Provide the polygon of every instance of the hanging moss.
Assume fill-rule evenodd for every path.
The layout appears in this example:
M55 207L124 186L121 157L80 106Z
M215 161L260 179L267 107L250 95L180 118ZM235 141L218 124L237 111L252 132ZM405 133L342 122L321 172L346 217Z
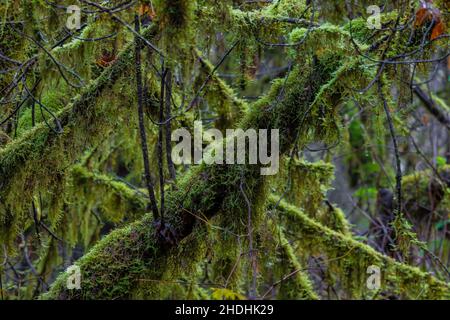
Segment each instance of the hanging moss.
M193 0L155 0L156 16L158 21L158 25L161 37L161 46L167 54L167 59L168 66L173 68L176 61L183 61L183 67L189 69L184 71L188 74L192 63L192 56L189 51L195 46L195 32L194 34L195 21L194 17L197 6L197 1ZM177 46L173 46L173 43L177 43Z
M285 300L285 299L318 300L318 295L314 292L312 284L308 277L304 267L299 262L294 251L289 242L286 238L281 228L278 228L279 236L281 243L279 244L281 248L278 252L281 266L281 273L278 274L281 276L277 298Z
M448 206L449 196L448 190L450 186L450 165L443 165L438 170L439 177L434 177L434 173L429 170L420 171L407 176L403 177L402 184L406 199L404 200L405 213L415 220L419 221L422 219L428 219L431 214L434 221L440 218L445 218L449 211L450 207Z
M205 91L205 97L209 105L213 107L219 118L216 122L216 127L224 130L233 126L233 125L246 110L248 106L246 102L238 98L230 87L214 73L213 74L214 66L207 59L203 58L198 50L194 51L199 60L201 66L201 70L205 75L205 77L212 74L211 79ZM199 86L203 83L204 79L199 76Z
M101 240L76 263L82 270L82 290L67 290L67 272L60 275L44 298L59 299L176 298L208 298L208 291L192 283L198 282L202 270L199 265L214 248L212 278L240 293L253 271L247 259L234 268L243 250L248 247L248 235L237 240L236 236L247 233L249 214L254 228L255 246L261 251L265 240L263 231L278 234L276 259L270 260L260 254L256 258L266 270L276 263L278 268L273 275L280 279L278 297L317 299L303 266L309 256L324 257L328 274L336 273L339 283L348 293L348 297L378 297L378 292L368 292L365 287L367 265L380 265L383 271L383 291L409 298L448 298L449 285L420 270L397 262L354 240L343 212L331 204L323 205L333 174L333 168L325 163L309 163L293 160L295 172L283 167L282 177L292 176L292 187L287 198L301 209L270 198L269 209L282 214L285 228L269 226L266 201L270 179L260 175L261 165L226 166L201 164L190 168L187 174L179 178L166 199L165 223L154 221L149 214L142 216L147 202L139 190L133 190L104 173L121 165L134 167L123 181L141 181L142 161L133 159L140 156L136 136L121 127L137 123L132 111L136 103L132 78L133 44L127 46L110 67L98 66L97 55L110 48L119 49L132 35L119 33L113 40L97 45L76 40L52 52L66 64L75 65L86 79L96 78L66 108L50 93L43 98L57 113L64 131L58 135L42 123L34 128L21 124L18 138L0 146L0 241L10 244L17 234L31 230L33 224L28 213L30 203L39 197L38 214L47 217L51 228L63 234L70 247L81 242L86 250L99 240L101 220L92 211L99 210L103 219L122 226ZM373 50L369 55L375 57L386 48L383 39L389 28L373 35L380 48L369 48L367 37L372 36L363 17L341 27L327 23L319 24L323 17L317 16L308 30L312 10L308 10L309 1L276 1L260 10L244 11L231 8L239 1L216 1L156 0L153 26L142 33L148 38L158 32L152 40L161 50L165 65L177 75L185 73L196 88L214 68L206 59L200 59L201 76L192 77L193 62L200 57L197 45L208 48L213 38L201 39L195 30L209 30L210 36L227 29L226 41L238 41L236 49L245 88L253 57L263 45L282 42L290 43L287 51L294 66L285 79L275 80L268 94L251 105L238 99L230 87L216 76L212 76L204 93L209 107L220 119L215 125L222 129L232 124L244 129L280 129L280 152L285 156L292 150L300 150L312 142L335 143L342 134L338 111L343 101L355 97L355 84L366 87L377 73L376 65L368 65L366 58L357 56L352 37L361 51ZM82 37L96 37L119 29L106 13L100 13L82 33ZM147 116L155 116L157 109L159 82L153 70L145 75ZM52 238L39 261L39 272L45 273L55 260L56 240ZM48 56L39 54L37 74L47 78L56 74ZM124 156L117 151L101 149L103 140L113 141L117 135L124 135L121 148L130 152ZM322 10L334 10L341 21L348 7L347 3L332 1L318 6ZM391 58L409 46L401 35L396 35L395 43L385 54ZM383 23L390 25L402 10L395 4L397 10L382 16ZM379 102L372 89L357 100L366 103ZM443 191L439 210L448 208L448 190L439 184ZM46 81L64 96L74 93L52 81ZM174 85L175 104L180 106L185 94ZM157 126L152 126L148 145L155 146ZM145 60L159 68L163 62L148 55ZM213 298L230 289L215 288L209 296ZM167 239L156 232L155 224L163 226ZM29 108L18 119L30 122ZM34 10L25 14L28 22L35 21ZM195 116L190 114L176 120L183 124ZM418 37L413 37L409 51L418 47ZM421 177L417 182L422 192L426 189ZM150 158L156 163L156 152L151 147ZM257 291L261 290L261 276L257 275ZM43 5L39 1L27 4L38 8ZM409 70L402 68L402 77L410 76ZM133 14L119 13L129 20ZM384 90L394 83L386 80ZM397 71L389 67L387 76ZM381 131L383 118L377 124ZM399 92L407 92L404 85Z
M62 194L65 183L65 171L88 146L92 146L105 136L109 135L118 123L117 111L122 111L124 115L129 114L125 105L113 110L110 102L125 101L132 95L121 85L114 83L122 76L132 60L132 48L128 47L119 57L115 64L110 68L105 69L101 76L88 86L83 93L75 98L73 103L60 110L57 114L63 133L55 133L44 123L39 124L21 137L11 142L0 151L0 175L2 182L0 210L0 220L1 238L6 244L11 241L28 217L25 213L30 203L29 199L39 191L50 196ZM51 212L54 216L49 218L52 224L56 224L60 215L56 202ZM152 34L153 30L147 29L145 36ZM18 194L22 200L19 204L16 200ZM62 201L58 197L54 197L55 201Z
M146 203L142 197L145 191L139 190L132 190L124 183L113 179L105 175L96 173L89 172L84 168L80 166L75 166L72 170L72 181L70 184L75 191L71 193L75 197L81 197L87 208L89 208L89 203L98 199L98 195L103 195L100 207L107 217L108 221L117 222L122 221L126 213L131 213L136 214L145 212ZM138 193L142 194L139 198L135 195ZM128 216L127 219L131 219L134 217ZM69 200L69 202L74 202Z
M275 209L282 212L288 220L288 224L293 232L292 236L294 241L302 240L302 249L313 255L324 254L328 266L334 274L340 277L351 297L374 296L366 286L366 281L368 277L367 268L372 265L378 266L381 270L382 274L381 291L400 295L405 298L414 299L448 299L450 295L450 288L448 284L417 268L397 262L391 258L384 256L365 244L358 242L350 237L334 231L313 220L298 209L281 201ZM271 196L270 200L273 206L278 203L278 197Z
M172 234L180 241L191 234L195 226L199 223L196 217L204 217L208 219L220 212L228 213L224 216L239 229L245 224L247 212L247 205L241 191L234 186L245 183L245 191L249 200L253 207L253 220L256 224L260 217L258 208L261 204L265 193L264 180L260 174L259 166L255 165L239 166L222 166L218 165L208 166L203 164L193 169L179 184L179 190L171 193L167 200L166 209L168 213L166 220L169 225L173 227ZM137 264L140 270L145 266L154 270L164 270L151 265L157 261L163 263L164 258L160 257L162 248L156 244L150 229L151 222L148 217L126 229L114 232L104 240L87 256L80 261L86 284L81 293L73 293L79 297L90 298L100 297L108 291L108 296L115 295L122 297L137 281L135 274L136 270L133 264ZM286 152L295 140L297 130L298 116L313 99L314 95L306 96L304 83L309 82L315 85L315 93L324 82L325 75L321 74L322 68L316 68L312 73L313 81L308 77L301 77L298 71L293 73L288 81L285 98L273 112L264 112L280 90L281 82L275 83L270 94L253 105L240 125L244 128L286 128L281 130L280 145L281 152ZM126 259L122 255L128 252L129 239L132 233L136 239L131 241L134 249L128 254L126 263L114 263L115 270L107 270L109 275L96 273L102 272L98 265L93 268L92 264L97 260L94 256L111 256L112 252L116 254L113 259ZM63 289L65 276L61 276L50 293L50 297L71 297L71 293ZM98 277L106 277L110 280L120 276L122 282L114 281L98 281ZM137 257L142 257L143 251L148 254L150 258L136 261ZM136 241L142 241L138 249ZM156 280L162 275L154 274ZM148 250L149 246L155 249ZM91 277L95 278L95 284Z
M285 193L285 200L298 206L302 206L309 214L314 215L321 206L327 192L331 187L331 183L334 178L334 165L321 161L313 163L301 160L286 158L282 163L280 174L276 176L278 186L277 191L281 194Z

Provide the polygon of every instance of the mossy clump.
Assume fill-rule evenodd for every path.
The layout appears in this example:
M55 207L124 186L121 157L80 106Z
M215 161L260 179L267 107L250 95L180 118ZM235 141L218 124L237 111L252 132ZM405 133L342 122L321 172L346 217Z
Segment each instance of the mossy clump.
M405 195L404 207L405 213L415 221L419 221L423 219L429 219L431 214L432 220L445 219L450 209L448 205L450 197L449 198L450 180L450 165L444 165L437 169L437 175L430 170L420 171L407 176L403 177L402 181L403 191Z
M450 295L450 285L415 267L400 263L391 258L384 256L369 246L355 240L350 236L332 230L315 221L293 206L279 201L278 197L270 196L271 209L281 211L289 228L286 232L288 239L295 241L302 241L300 254L318 256L322 254L326 257L327 268L337 277L346 290L349 297L356 298L367 297L380 298L379 294L396 294L409 299L448 299ZM367 288L366 283L368 266L378 266L381 271L381 290L376 292Z

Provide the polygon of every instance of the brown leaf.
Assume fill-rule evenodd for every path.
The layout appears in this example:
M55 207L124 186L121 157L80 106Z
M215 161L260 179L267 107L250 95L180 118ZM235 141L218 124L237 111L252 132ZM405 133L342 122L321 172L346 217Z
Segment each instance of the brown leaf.
M149 7L147 4L143 4L139 6L138 11L139 16L142 16L143 15L148 11Z
M443 22L441 21L439 21L434 27L432 31L431 40L433 40L437 38L445 32L445 27Z
M415 26L418 27L422 26L425 22L431 18L432 18L432 14L428 8L420 8L416 13L416 15Z
M115 62L117 58L114 54L115 53L103 52L101 56L96 60L96 64L102 67L107 67L111 65Z
M147 16L151 19L154 19L156 16L156 14L152 6L151 6L147 4L143 4L139 6L138 11L139 16Z

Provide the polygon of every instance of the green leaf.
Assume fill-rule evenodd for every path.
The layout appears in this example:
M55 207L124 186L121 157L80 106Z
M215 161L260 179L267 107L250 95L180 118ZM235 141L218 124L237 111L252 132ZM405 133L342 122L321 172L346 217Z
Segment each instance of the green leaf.
M213 291L211 297L215 300L245 300L246 298L242 295L231 290L224 288L212 288Z
M447 162L446 158L442 157L443 156L438 156L436 159L437 166L440 167L444 166L448 163Z
M354 196L359 198L367 200L368 199L375 199L377 195L377 189L372 187L361 187L355 191Z

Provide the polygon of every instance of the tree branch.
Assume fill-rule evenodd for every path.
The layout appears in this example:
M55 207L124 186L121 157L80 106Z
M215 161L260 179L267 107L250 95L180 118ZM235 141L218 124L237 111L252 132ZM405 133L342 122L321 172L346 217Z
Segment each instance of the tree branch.
M426 109L443 125L450 131L450 116L449 116L435 104L435 102L417 85L413 87L413 91L419 99L423 104Z

